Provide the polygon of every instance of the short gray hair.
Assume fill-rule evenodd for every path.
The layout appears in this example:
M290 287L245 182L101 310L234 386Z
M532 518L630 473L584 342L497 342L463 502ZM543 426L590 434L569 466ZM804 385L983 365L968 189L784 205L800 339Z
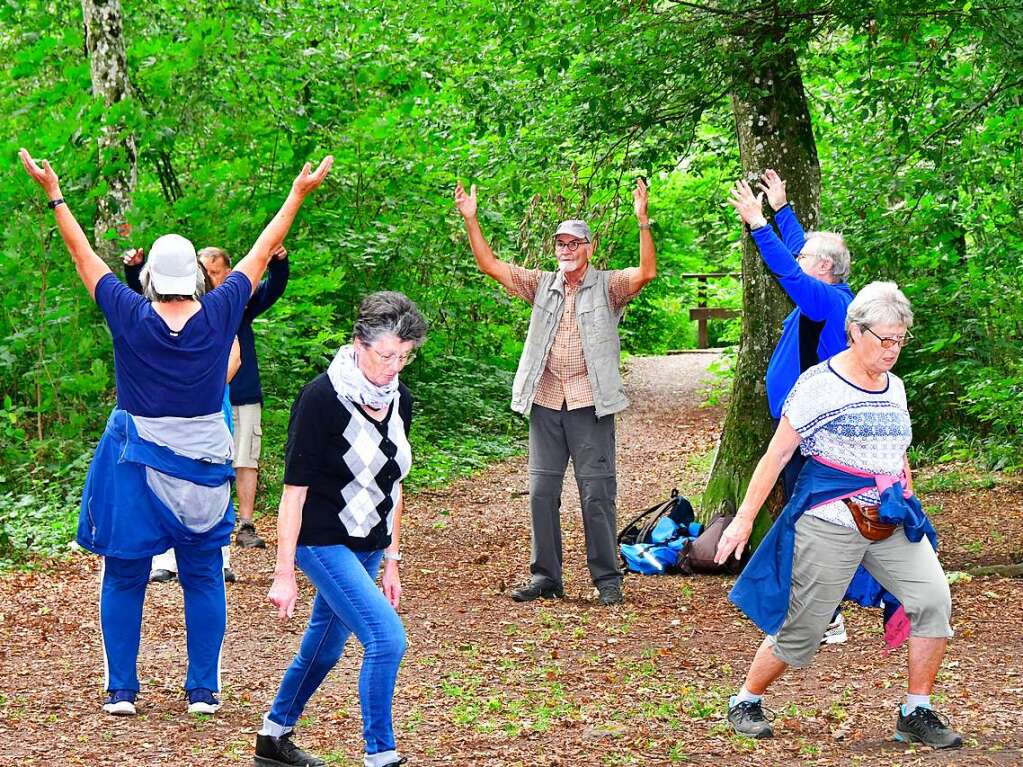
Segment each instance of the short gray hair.
M153 287L148 262L143 268L139 277L142 288L143 296L151 302L165 302L197 300L206 294L207 289L205 269L200 266L196 272L196 291L191 295L165 295L157 293Z
M891 325L909 328L913 325L913 314L910 302L894 282L877 281L868 284L859 291L848 307L846 318L846 329L847 337L852 326L857 325L863 328L882 325Z
M814 231L806 235L804 245L814 242L813 255L819 258L828 258L832 263L831 273L836 283L846 282L850 272L851 255L842 235L834 232Z
M386 335L394 335L404 342L411 341L419 348L425 341L428 327L426 322L415 303L402 293L393 291L381 291L369 295L362 301L354 327L353 336L368 346Z

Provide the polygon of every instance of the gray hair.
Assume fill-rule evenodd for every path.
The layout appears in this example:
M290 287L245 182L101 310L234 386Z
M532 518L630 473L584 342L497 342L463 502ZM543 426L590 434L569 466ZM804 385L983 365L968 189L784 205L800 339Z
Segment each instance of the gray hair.
M913 314L910 302L894 282L877 281L868 284L859 291L848 307L845 326L847 337L852 326L857 325L861 328L883 325L901 326L909 329L913 323Z
M814 243L813 254L818 258L828 258L832 264L831 273L836 283L845 282L849 277L851 257L850 253L842 235L834 232L815 231L807 234L804 245Z
M191 295L165 295L157 293L152 285L149 264L147 263L143 268L140 275L140 281L142 288L143 296L151 302L164 302L196 300L204 296L207 290L205 269L200 267L196 272L196 291Z
M381 291L369 295L362 301L354 327L353 336L368 346L386 335L396 335L402 342L412 341L417 348L425 342L428 326L415 303L402 293L391 291Z

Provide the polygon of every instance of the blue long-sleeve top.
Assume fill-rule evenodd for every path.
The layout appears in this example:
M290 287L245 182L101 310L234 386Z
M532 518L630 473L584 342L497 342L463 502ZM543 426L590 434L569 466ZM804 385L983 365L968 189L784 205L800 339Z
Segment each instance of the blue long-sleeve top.
M230 401L233 406L257 403L262 403L263 398L254 341L252 321L276 302L285 291L290 273L289 262L286 258L282 260L272 259L269 264L267 277L262 280L247 305L237 333L241 355L241 366L230 384ZM132 289L141 294L142 290L140 276L143 265L125 266L125 283Z
M253 320L272 306L286 290L290 272L288 258L282 260L272 259L268 267L268 275L259 285L246 307L237 335L239 341L241 356L241 365L230 385L230 399L233 406L257 403L262 403L263 399L252 326Z
M767 397L772 418L779 419L785 399L800 374L809 367L827 359L846 348L845 321L847 308L854 296L847 283L831 284L806 274L800 267L796 258L805 243L804 232L790 206L786 205L774 214L781 239L770 225L751 230L751 234L765 263L796 306L784 321L782 335L771 357L766 375Z

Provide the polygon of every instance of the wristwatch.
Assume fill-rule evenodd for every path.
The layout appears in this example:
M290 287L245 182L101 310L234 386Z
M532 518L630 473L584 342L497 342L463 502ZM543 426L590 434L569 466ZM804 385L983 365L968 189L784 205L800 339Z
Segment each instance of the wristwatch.
M388 560L400 562L402 560L402 556L400 552L395 552L385 551L383 555L383 560Z

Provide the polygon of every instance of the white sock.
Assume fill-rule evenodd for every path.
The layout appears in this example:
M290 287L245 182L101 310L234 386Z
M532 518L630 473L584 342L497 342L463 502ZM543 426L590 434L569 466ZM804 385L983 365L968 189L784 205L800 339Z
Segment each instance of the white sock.
M743 685L735 697L735 703L748 702L758 702L762 699L762 695L753 694Z
M930 708L930 695L925 695L907 694L904 709L904 714L908 714L918 707Z
M263 719L263 726L258 735L269 736L279 738L291 732L294 728L284 726L276 723L269 719L268 713Z

